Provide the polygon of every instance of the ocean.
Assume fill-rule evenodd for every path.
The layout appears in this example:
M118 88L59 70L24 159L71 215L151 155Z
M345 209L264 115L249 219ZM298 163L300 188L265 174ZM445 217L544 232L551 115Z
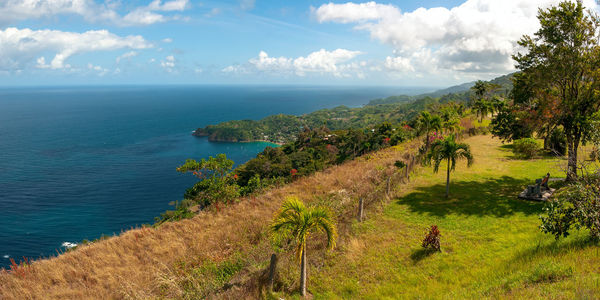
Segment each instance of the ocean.
M65 250L64 243L78 243L85 239L92 240L104 235L113 235L129 228L153 222L160 213L172 208L168 203L181 199L185 190L195 182L193 175L176 173L175 168L189 158L199 159L223 152L237 163L242 163L252 158L266 147L269 143L215 143L190 135L198 127L234 119L258 119L277 113L300 114L341 105L360 106L375 98L401 94L414 94L426 90L388 87L262 86L143 86L0 88L0 267L8 267L10 257L18 261L25 257L36 259L49 256Z

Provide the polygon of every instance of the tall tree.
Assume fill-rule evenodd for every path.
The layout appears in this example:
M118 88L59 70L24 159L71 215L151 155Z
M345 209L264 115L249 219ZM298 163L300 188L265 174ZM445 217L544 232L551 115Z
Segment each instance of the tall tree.
M427 111L422 111L417 121L417 128L420 134L425 134L426 140L425 142L428 149L430 145L430 136L431 132L442 129L442 121L440 117L436 115L433 115Z
M306 207L298 198L290 197L283 203L272 224L271 229L274 234L284 238L293 238L296 243L296 257L300 262L301 266L300 283L300 287L302 296L306 295L307 272L306 249L307 239L311 233L324 232L327 238L327 247L332 250L335 246L337 237L337 232L332 215L327 209L319 207Z
M433 160L434 168L434 172L437 173L440 165L445 159L447 162L446 195L447 199L449 195L450 172L455 170L457 159L467 159L468 166L471 166L473 162L473 157L468 144L462 143L457 143L453 134L444 139L436 141L432 146L426 157L426 162L431 163Z
M599 87L600 79L600 51L598 35L599 21L597 16L585 11L581 1L564 1L555 6L537 12L541 27L532 37L524 35L518 43L527 51L513 56L523 74L516 79L521 80L515 86L524 91L515 94L525 99L514 99L522 102L527 101L532 117L537 123L537 129L551 128L555 125L562 125L567 139L568 159L567 180L577 179L578 161L577 153L579 145L588 138L592 116L600 107Z
M473 90L475 94L475 100L482 99L486 95L487 91L487 84L485 81L479 80L478 81L477 80L472 88L471 86L471 90Z
M233 183L233 179L231 176L231 171L235 162L227 158L225 154L219 154L215 157L209 157L209 159L202 159L199 162L192 159L187 159L183 165L177 167L177 171L183 173L190 172L201 180L185 192L184 198L193 200L203 207L216 203L219 201L226 203L239 196L239 187Z

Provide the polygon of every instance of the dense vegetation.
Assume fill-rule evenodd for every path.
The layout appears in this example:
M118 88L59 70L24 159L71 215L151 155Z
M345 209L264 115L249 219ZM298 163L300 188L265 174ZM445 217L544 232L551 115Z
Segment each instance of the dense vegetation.
M297 134L296 140L279 147L268 147L254 158L232 170L234 162L230 160L223 154L198 161L190 159L176 169L180 172L190 172L200 179L196 184L185 192L183 201L176 203L175 211L167 211L157 218L157 222L171 221L194 216L190 210L193 206L201 209L213 205L227 204L242 196L248 195L271 186L275 186L290 182L299 177L306 176L331 166L386 147L393 146L413 138L418 133L415 129L406 124L393 125L385 121L372 129L353 129L332 131L325 127L311 130L307 129Z
M475 98L475 91L468 88L476 83L470 83L430 93L414 96L394 96L383 99L377 99L362 107L352 108L341 106L330 109L324 109L300 116L288 115L281 114L267 117L261 120L243 120L229 121L197 129L193 134L197 136L206 136L212 141L229 141L233 142L248 141L268 141L283 144L294 140L298 132L308 128L319 128L323 126L331 130L371 128L383 122L400 123L413 120L422 111L429 107L453 102L465 106ZM512 87L512 74L502 76L488 82L492 86L498 87L489 94L499 95L506 95Z
M182 201L175 203L175 210L166 212L156 219L158 223L192 217L195 212L210 206L217 208L235 201L241 196L246 196L274 186L279 186L302 177L377 150L402 143L420 135L424 136L424 143L420 150L420 155L425 155L433 142L443 139L444 135L451 135L466 131L471 134L478 134L463 103L449 102L442 105L436 102L423 109L413 120L395 123L383 122L371 127L332 130L324 125L314 129L305 128L296 134L293 142L289 142L279 147L267 147L254 158L232 170L233 162L223 154L213 158L203 159L199 162L191 159L176 169L180 172L190 172L200 179L197 183L186 191ZM314 117L324 112L319 111L309 116ZM385 105L366 106L378 108ZM283 117L280 115L273 118Z
M600 90L600 42L598 34L600 23L598 16L586 11L581 2L566 1L547 10L541 10L538 15L541 27L533 36L524 35L518 43L525 51L513 56L520 71L514 77L514 88L512 92L512 103L504 107L493 124L493 132L506 140L523 138L535 132L544 139L546 148L557 127L562 133L554 137L555 141L561 139L565 140L568 159L567 179L574 182L580 174L578 158L579 146L591 140L599 117L600 101L598 94Z

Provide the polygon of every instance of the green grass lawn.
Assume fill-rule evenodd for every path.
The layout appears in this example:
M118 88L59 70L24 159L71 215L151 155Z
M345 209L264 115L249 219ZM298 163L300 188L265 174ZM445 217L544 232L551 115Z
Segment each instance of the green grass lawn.
M365 222L354 224L351 240L324 267L309 274L309 290L316 299L327 298L395 299L400 298L440 299L491 298L597 299L600 295L600 270L599 247L589 241L586 231L576 231L568 238L555 241L554 237L539 232L539 217L544 204L517 199L517 195L527 185L549 172L555 177L564 177L559 166L565 161L548 158L529 160L519 160L514 158L509 148L488 136L477 136L465 140L471 146L476 161L470 169L464 161L459 162L456 171L451 174L450 199L445 199L445 166L435 175L431 168L423 168L414 175L410 184L397 186L399 196L380 213L372 213ZM437 224L441 232L442 253L424 251L420 245L429 226Z

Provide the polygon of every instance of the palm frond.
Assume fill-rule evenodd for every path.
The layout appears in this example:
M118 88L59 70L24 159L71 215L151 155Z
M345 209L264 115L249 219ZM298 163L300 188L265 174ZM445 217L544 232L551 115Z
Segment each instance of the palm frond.
M289 197L283 203L281 208L276 215L271 225L271 230L273 234L282 237L286 237L290 235L297 239L304 222L304 215L306 211L306 208L302 202L296 197Z
M296 258L300 263L303 253L306 248L306 242L310 233L324 231L327 236L327 244L330 249L336 246L337 233L332 214L325 208L307 208L297 197L289 197L283 203L281 208L276 215L271 225L271 230L274 235L279 236L292 237L296 241L295 254Z
M328 209L320 207L316 207L310 211L311 218L311 227L318 231L322 231L326 233L327 239L327 245L329 249L333 249L335 247L337 238L337 230L335 224L334 224L332 215Z

